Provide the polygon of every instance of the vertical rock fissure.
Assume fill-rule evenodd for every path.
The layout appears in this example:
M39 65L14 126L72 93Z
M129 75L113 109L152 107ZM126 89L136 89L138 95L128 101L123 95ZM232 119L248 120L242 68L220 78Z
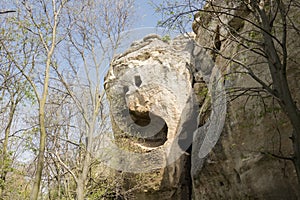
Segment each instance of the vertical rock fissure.
M187 193L188 200L192 200L193 186L192 182L191 167L191 159L192 143L189 148L186 151L187 155L188 154L187 158L186 171L186 175L185 173L186 180L188 187L188 195Z

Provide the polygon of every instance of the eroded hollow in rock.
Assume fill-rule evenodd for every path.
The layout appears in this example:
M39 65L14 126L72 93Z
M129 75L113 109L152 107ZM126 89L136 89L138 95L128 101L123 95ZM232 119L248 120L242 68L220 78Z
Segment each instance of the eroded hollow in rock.
M142 83L141 77L140 76L136 76L134 77L135 81L135 85L138 87L140 87Z
M152 117L152 119L155 118L159 118L159 120L163 120L164 122L164 124L161 130L154 134L151 135L153 135L152 137L142 138L138 138L138 143L144 146L149 147L157 147L162 145L167 141L168 127L165 121L160 117L151 113ZM134 110L130 110L129 108L129 113L131 117L135 124L141 126L141 127L145 127L151 123L150 113L149 111L145 111L141 112Z

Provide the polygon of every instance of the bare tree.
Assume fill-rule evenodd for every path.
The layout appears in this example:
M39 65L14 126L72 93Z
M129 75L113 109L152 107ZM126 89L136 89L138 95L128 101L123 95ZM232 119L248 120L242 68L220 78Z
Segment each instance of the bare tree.
M55 71L60 82L63 84L66 94L70 96L74 105L73 112L76 113L71 120L72 124L76 128L71 137L73 141L78 140L71 145L76 146L76 163L71 163L56 149L53 153L62 167L70 173L76 184L76 198L82 200L86 197L88 181L91 179L91 168L93 164L98 162L93 158L93 154L97 149L97 144L102 140L100 136L108 131L107 120L108 115L105 111L103 103L104 91L101 86L103 83L103 74L116 50L120 44L122 38L121 33L130 25L130 17L133 11L133 1L94 1L78 1L68 5L68 18L73 22L72 26L68 31L68 35L62 46L62 51L66 52L61 62L53 63L53 65L60 65L65 62L66 68L56 67ZM65 74L69 68L69 79ZM72 169L70 165L75 164L76 168Z
M52 62L52 58L59 39L57 39L60 16L64 6L68 2L65 0L62 1L55 0L51 1L43 1L35 2L27 1L19 2L16 6L18 9L18 14L14 22L17 26L22 34L20 36L24 43L21 44L23 48L22 53L27 54L29 52L31 60L17 59L22 57L22 55L12 55L11 46L5 46L6 53L7 53L10 60L17 68L29 83L33 91L38 104L39 132L40 130L39 141L38 155L34 183L32 188L31 199L37 199L39 194L42 174L44 164L44 160L47 132L46 133L45 114L45 107L47 100ZM37 55L30 54L35 51L39 51ZM29 68L27 64L24 67L24 63L30 63ZM35 73L43 73L40 77ZM30 47L33 42L35 44Z
M7 173L12 169L11 157L9 154L9 139L12 135L12 130L13 122L16 116L16 110L18 105L22 100L25 95L23 91L24 88L20 85L22 77L15 75L11 69L9 69L3 75L3 80L2 85L4 86L0 91L2 94L2 98L1 96L2 101L6 100L6 103L4 107L1 107L1 112L5 118L2 122L6 122L4 129L4 135L2 148L1 155L1 162L0 160L1 165L0 178L1 181L0 196L1 199L5 193L5 184ZM10 68L13 67L10 64Z
M16 67L15 62L10 59L17 54L19 49L8 50L7 46L13 46L13 44L21 44L16 39L17 35L10 34L15 30L8 22L9 17L2 20L2 25L7 28L2 30L0 41L1 46L0 51L1 60L0 75L0 105L1 121L0 130L1 136L0 141L2 144L1 158L0 163L1 163L0 180L0 198L4 199L8 197L11 189L6 181L9 173L13 171L15 166L17 165L16 156L21 151L17 150L23 141L18 139L20 133L26 130L21 127L13 127L21 117L18 112L18 111L22 105L26 104L25 101L30 102L32 98L29 84ZM28 56L24 54L24 59ZM6 186L8 187L6 192Z
M103 82L103 75L121 40L121 33L130 25L130 17L133 12L133 1L96 1L92 0L86 1L49 0L33 1L19 1L14 4L15 12L7 17L7 24L4 28L11 36L10 40L1 37L1 49L10 65L18 73L18 77L22 78L23 82L18 79L14 79L16 84L22 85L26 84L27 90L20 90L28 94L30 100L38 104L32 107L32 116L21 123L19 129L32 133L28 137L26 143L37 157L35 171L31 168L27 174L34 173L34 177L31 194L31 199L37 199L40 195L43 199L47 195L39 192L42 186L48 193L48 198L71 198L84 199L87 194L88 185L92 179L91 168L99 162L93 158L93 154L97 148L97 142L101 139L99 135L108 131L107 120L107 112L102 104L104 92L101 86ZM10 106L14 112L16 101L27 104L27 100L21 99L8 100ZM32 131L21 126L27 122L33 125ZM56 190L57 196L52 197L50 191ZM8 83L1 85L1 91L5 89ZM75 196L72 188L77 188ZM34 134L38 135L39 140L35 139ZM7 143L6 135L3 141Z

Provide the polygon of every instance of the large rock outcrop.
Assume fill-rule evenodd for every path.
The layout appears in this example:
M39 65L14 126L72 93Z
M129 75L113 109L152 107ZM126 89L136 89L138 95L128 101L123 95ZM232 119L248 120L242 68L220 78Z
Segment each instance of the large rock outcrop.
M300 197L295 170L292 162L278 157L292 155L291 126L275 101L265 93L258 92L259 85L238 65L227 59L232 57L250 67L264 82L270 82L270 77L265 60L259 57L254 53L246 50L233 39L235 33L242 33L246 37L256 37L253 25L245 22L244 18L252 19L242 1L213 1L221 14L227 6L233 8L230 15L215 15L210 12L196 14L193 26L197 38L180 36L168 42L156 35L150 35L135 43L126 51L114 59L105 80L105 87L110 104L110 110L115 142L122 151L131 153L120 154L115 163L126 173L123 188L134 191L134 199L192 199L223 199L296 199ZM291 91L295 100L300 101L299 58L299 38L295 32L290 32L288 40L289 63L287 72ZM225 85L227 89L227 112L225 106L217 107L225 101L217 98L223 95ZM232 91L242 91L241 88L254 88L244 95ZM226 74L226 78L218 81L218 73ZM223 130L220 139L218 134L221 126ZM208 4L205 9L212 9L212 4ZM226 114L226 120L224 127L222 122ZM213 50L205 51L203 47ZM219 137L216 146L211 150Z
M205 9L209 11L227 12L231 15L222 14L218 15L208 12L200 12L196 14L193 29L196 34L196 41L199 46L211 48L210 55L215 61L215 66L221 70L229 69L231 73L226 77L229 92L227 96L232 100L228 105L226 123L220 139L216 146L208 156L203 168L194 178L194 189L195 199L299 199L300 197L295 169L291 161L279 158L292 155L291 126L289 122L274 99L263 92L259 93L254 89L262 87L249 76L244 68L234 62L230 62L229 58L234 59L250 67L259 78L267 83L271 83L267 61L257 54L245 48L241 44L247 40L260 40L257 28L242 18L252 21L253 17L243 1L216 1L209 2ZM288 32L287 45L289 55L287 73L291 92L295 100L299 102L300 98L300 86L299 77L300 73L299 62L299 34L291 28ZM292 6L289 15L290 19L297 19L297 11ZM281 38L280 28L275 28L277 36ZM240 94L248 88L250 92L245 92L245 96ZM239 40L236 34L240 35L245 40ZM280 24L279 19L274 22Z
M118 163L119 167L122 166L122 171L128 172L127 176L131 183L136 179L136 173L141 172L143 177L141 181L134 186L130 184L122 186L128 189L140 184L142 189L137 190L134 195L136 199L185 199L191 197L190 154L190 146L192 142L194 130L197 128L197 108L200 100L195 98L193 88L194 81L192 73L193 70L190 61L189 45L192 41L187 37L180 37L170 41L165 41L157 35L149 35L142 40L136 42L125 52L114 59L105 80L105 88L110 104L111 121L112 121L115 140L120 149L127 150L135 155L131 154ZM198 90L202 89L198 85Z
M146 36L143 40L133 43L129 49L115 58L105 79L105 88L110 104L110 110L115 142L121 150L116 161L117 168L124 172L128 172L127 176L131 183L135 182L136 176L132 173L143 173L140 183L122 185L125 189L129 190L139 184L144 186L133 195L138 199L142 198L147 199L192 199L192 177L197 175L203 164L204 158L216 143L223 127L225 117L226 99L216 97L224 97L224 92L223 82L217 81L219 73L214 70L214 64L211 58L207 55L205 50L194 44L194 34L176 37L174 40L166 41L157 35ZM214 112L210 112L210 104L215 105Z

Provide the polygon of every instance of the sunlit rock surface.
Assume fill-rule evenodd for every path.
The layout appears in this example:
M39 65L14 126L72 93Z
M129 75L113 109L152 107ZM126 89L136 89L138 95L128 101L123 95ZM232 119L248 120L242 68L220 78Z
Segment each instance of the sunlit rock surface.
M231 92L227 94L227 111L222 107L218 110L215 105L224 101L217 102L215 98L223 92L211 87L212 74L216 72L227 74L226 79L221 79L228 92L233 88L258 87L257 83L248 76L242 73L230 73L240 67L212 51L205 51L202 47L214 48L227 58L233 56L239 60L252 67L262 80L268 82L270 78L265 61L233 42L229 37L231 33L225 27L230 27L236 31L247 34L253 27L249 23L245 23L240 17L207 15L197 13L193 25L193 29L196 34L195 43L193 37L178 37L173 40L163 39L156 35L150 35L141 40L136 42L126 51L114 58L109 71L105 79L105 87L110 104L115 143L120 149L136 153L126 157L120 154L119 159L115 162L128 174L123 186L127 191L136 186L141 185L133 192L136 199L192 199L236 199L298 199L299 195L295 170L291 162L271 156L266 152L288 156L292 154L291 127L286 118L272 99L266 96L262 97L258 95L246 95L235 99ZM295 32L290 32L288 38L290 58L287 73L292 94L296 100L300 102L299 42L299 38ZM217 4L236 8L231 14L243 17L249 17L249 12L240 1L212 1ZM222 130L222 135L218 138L218 123L214 121L213 113L222 113L226 115L226 122ZM211 152L209 148L199 150L206 145L212 148L217 140L218 142ZM216 124L215 129L210 129L212 124ZM214 138L207 142L205 138ZM224 24L218 23L221 18ZM222 114L218 121L222 121ZM211 9L209 5L204 8Z
M182 36L173 40L165 40L156 35L148 35L143 40L135 42L129 49L115 58L107 75L105 81L105 87L110 106L111 117L116 144L122 149L146 155L140 159L133 159L126 166L126 171L133 172L145 172L141 185L150 185L142 190L135 193L136 199L185 199L191 196L190 155L190 146L192 142L194 130L197 128L197 121L200 99L197 100L194 94L193 85L195 81L193 77L193 67L191 64L190 46L192 42L190 38ZM198 90L202 90L199 84ZM135 176L129 173L129 177Z

